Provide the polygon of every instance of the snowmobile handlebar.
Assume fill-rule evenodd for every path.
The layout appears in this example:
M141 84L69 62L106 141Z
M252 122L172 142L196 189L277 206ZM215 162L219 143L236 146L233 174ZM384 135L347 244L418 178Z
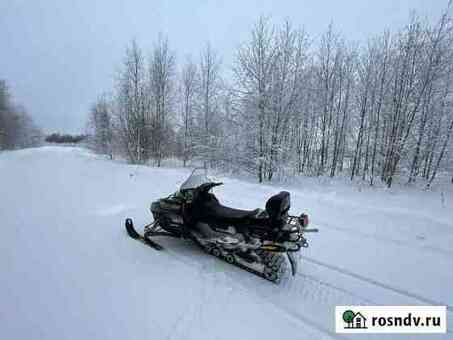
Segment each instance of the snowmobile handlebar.
M199 188L196 189L199 190L201 192L207 192L214 187L218 186L223 185L223 182L208 182L210 183L206 183L202 184Z
M319 229L317 228L306 228L308 229L303 229L303 231L304 233L309 232L319 232Z

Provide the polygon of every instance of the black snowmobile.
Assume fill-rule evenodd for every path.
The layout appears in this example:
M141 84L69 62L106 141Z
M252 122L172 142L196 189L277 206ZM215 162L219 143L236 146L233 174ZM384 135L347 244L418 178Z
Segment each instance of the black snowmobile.
M305 232L316 232L318 229L308 229L308 216L304 214L297 216L292 216L288 214L290 206L290 193L283 191L271 197L266 203L265 210L259 209L249 211L230 208L220 204L215 195L210 192L212 188L223 184L211 181L205 174L200 174L200 169L195 169L176 193L152 203L150 208L154 221L144 227L144 235L139 234L134 228L132 219L126 219L125 225L128 235L158 250L164 248L153 240L154 236L168 236L192 240L208 253L263 277L268 280L278 283L286 271L287 265L284 252L288 257L294 276L297 269L297 262L294 255L302 248L308 247L308 243L304 236Z

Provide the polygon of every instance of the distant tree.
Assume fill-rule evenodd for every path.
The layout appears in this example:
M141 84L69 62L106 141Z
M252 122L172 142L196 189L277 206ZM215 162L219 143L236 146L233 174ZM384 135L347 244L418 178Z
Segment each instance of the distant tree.
M92 137L92 144L97 153L106 154L113 158L113 134L110 105L106 98L106 95L100 97L92 107L90 113L89 123L89 127L91 131Z

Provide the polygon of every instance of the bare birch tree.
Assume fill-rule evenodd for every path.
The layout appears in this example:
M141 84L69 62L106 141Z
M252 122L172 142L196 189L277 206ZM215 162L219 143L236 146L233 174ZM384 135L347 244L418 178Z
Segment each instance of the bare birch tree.
M166 156L165 151L169 146L169 131L170 115L174 107L174 95L175 56L169 47L168 39L160 35L158 41L153 50L150 62L149 71L149 77L150 79L149 86L151 105L151 118L149 115L147 120L151 120L152 153L157 163L160 167L162 159Z

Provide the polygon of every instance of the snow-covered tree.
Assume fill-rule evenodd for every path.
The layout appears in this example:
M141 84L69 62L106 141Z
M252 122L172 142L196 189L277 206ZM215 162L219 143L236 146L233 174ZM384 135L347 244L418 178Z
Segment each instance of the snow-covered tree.
M170 124L170 114L174 111L175 90L174 86L175 66L175 56L169 47L168 39L160 35L152 52L149 67L149 79L148 89L150 96L150 118L151 124L150 126L152 154L159 167L163 158L167 155L166 151L170 148L170 138L169 130L173 130Z
M89 123L89 128L91 133L91 137L93 147L95 151L102 154L106 154L113 158L113 134L111 110L111 105L107 99L106 95L102 95L96 102L92 107L90 112Z

